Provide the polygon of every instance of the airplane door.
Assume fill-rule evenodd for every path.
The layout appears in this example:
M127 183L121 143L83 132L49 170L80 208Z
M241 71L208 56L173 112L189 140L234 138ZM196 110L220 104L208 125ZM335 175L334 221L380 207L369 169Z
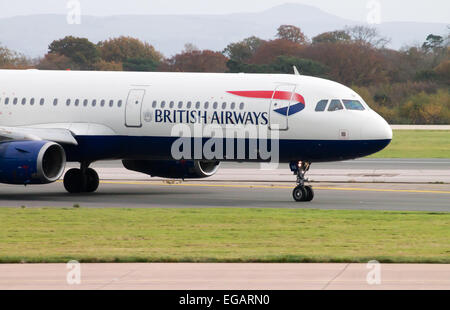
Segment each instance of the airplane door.
M138 90L130 90L127 100L126 104L125 113L125 125L128 127L142 127L141 116L142 104L145 94L145 90L141 90L137 89Z
M271 101L270 112L269 111L270 120L270 124L269 128L272 130L288 130L288 114L290 106L291 101L295 90L295 85L281 85L276 88Z

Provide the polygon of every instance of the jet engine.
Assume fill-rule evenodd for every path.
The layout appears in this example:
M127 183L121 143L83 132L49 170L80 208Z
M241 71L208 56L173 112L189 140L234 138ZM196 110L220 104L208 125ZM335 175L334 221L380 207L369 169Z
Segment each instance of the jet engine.
M63 174L66 162L66 156L63 147L56 143L47 141L13 141L0 143L0 182L8 184L45 184L54 182L60 178Z

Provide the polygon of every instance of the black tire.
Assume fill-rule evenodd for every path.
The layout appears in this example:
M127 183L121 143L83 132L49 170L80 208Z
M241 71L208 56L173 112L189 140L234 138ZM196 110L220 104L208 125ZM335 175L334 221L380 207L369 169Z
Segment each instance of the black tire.
M66 190L70 193L74 194L77 193L81 193L83 190L82 174L80 169L69 169L71 170L67 171L64 177L64 186Z
M307 194L305 188L301 186L297 186L293 191L293 196L294 200L298 202L305 201L305 198Z
M314 192L311 186L305 186L305 188L304 188L306 192L305 200L303 200L309 202L313 200L314 196Z
M96 191L98 189L99 185L99 177L97 173L94 169L89 168L89 169L86 170L86 187L85 192L91 193Z

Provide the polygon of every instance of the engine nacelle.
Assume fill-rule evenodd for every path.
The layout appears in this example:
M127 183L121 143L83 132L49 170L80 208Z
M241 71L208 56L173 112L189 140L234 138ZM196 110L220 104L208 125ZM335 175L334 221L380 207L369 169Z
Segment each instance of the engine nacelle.
M14 141L0 143L0 182L10 184L45 184L57 181L63 174L66 162L66 157L64 149L57 143L46 141Z
M147 174L154 177L172 178L179 179L192 179L209 177L215 174L219 168L220 162L216 161L208 161L186 160L176 161L130 160L123 160L123 164L126 169Z

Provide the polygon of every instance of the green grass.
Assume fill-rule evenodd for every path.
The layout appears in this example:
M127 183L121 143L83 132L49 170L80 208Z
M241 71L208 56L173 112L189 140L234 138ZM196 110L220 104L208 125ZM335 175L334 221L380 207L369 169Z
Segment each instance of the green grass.
M32 262L65 262L74 259L84 262L365 262L374 259L384 262L450 263L450 213L315 210L309 209L140 209L86 209L82 207L69 209L53 208L0 208L0 263Z
M384 150L372 156L374 158L450 158L450 131L415 130L394 130L393 142Z

